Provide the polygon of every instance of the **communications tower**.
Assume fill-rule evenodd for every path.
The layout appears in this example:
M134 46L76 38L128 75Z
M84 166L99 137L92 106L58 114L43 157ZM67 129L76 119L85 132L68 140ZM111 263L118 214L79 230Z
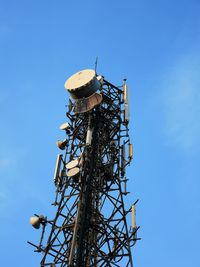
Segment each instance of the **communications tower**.
M126 166L130 164L133 155L133 151L129 136L128 88L125 79L121 86L116 86L105 80L103 76L97 75L96 70L86 69L73 74L65 83L65 87L70 94L66 115L68 120L59 127L66 133L66 139L57 141L58 148L64 152L57 156L54 178L56 193L54 204L56 211L55 218L50 219L42 215L36 215L30 218L30 223L37 229L42 228L39 244L28 243L34 246L37 252L42 252L40 266L61 267L101 267L106 266L133 267L131 248L137 240L137 229L135 215L135 205L137 201L127 208L124 204L124 197L128 194L126 186L128 180L126 176ZM127 216L132 217L132 225L128 224Z

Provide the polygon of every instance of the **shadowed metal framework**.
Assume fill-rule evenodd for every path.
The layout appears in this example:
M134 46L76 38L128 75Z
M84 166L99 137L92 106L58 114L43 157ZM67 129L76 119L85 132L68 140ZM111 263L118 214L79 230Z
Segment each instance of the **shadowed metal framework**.
M126 209L124 203L124 196L129 193L126 190L127 179L125 172L126 167L132 159L132 145L130 142L128 124L129 120L128 113L128 102L127 87L125 79L122 86L117 87L107 81L101 76L98 94L102 97L99 102L93 105L85 98L79 100L69 101L67 114L68 122L64 124L60 127L66 131L66 139L57 143L58 147L65 152L57 156L54 180L56 188L56 196L53 204L56 208L56 214L53 220L46 219L47 217L35 215L35 219L37 222L34 227L37 228L42 225L42 234L38 245L28 242L35 247L37 252L42 252L42 258L40 266L48 266L52 267L59 266L79 267L92 266L98 267L107 266L133 266L131 252L131 248L135 243L137 239L137 232L138 228L135 222L135 207L136 201L130 208ZM128 226L126 218L132 211L132 227ZM85 106L81 112L81 105Z

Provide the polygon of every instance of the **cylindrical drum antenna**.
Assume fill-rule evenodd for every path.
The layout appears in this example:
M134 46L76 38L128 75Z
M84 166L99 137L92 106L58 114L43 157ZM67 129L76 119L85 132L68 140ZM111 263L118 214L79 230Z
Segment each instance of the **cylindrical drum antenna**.
M65 87L69 92L72 98L75 99L79 99L84 98L90 96L95 93L99 88L100 90L101 85L100 81L97 79L95 71L91 69L86 69L81 71L80 71L71 76L65 83Z

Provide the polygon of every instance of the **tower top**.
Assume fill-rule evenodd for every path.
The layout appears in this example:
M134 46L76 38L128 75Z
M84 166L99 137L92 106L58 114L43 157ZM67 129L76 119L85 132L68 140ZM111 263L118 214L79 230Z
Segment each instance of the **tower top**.
M90 69L86 69L78 72L71 76L65 83L64 87L68 90L70 94L73 99L77 99L90 96L91 95L97 91L100 87L100 83L97 78L96 75L95 70Z

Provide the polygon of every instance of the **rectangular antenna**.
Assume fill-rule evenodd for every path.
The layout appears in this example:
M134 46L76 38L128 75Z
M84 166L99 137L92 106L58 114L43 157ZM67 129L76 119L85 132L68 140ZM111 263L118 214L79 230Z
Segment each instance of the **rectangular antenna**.
M60 170L60 168L62 156L61 154L58 154L57 157L55 169L54 176L54 182L56 183L59 176Z

